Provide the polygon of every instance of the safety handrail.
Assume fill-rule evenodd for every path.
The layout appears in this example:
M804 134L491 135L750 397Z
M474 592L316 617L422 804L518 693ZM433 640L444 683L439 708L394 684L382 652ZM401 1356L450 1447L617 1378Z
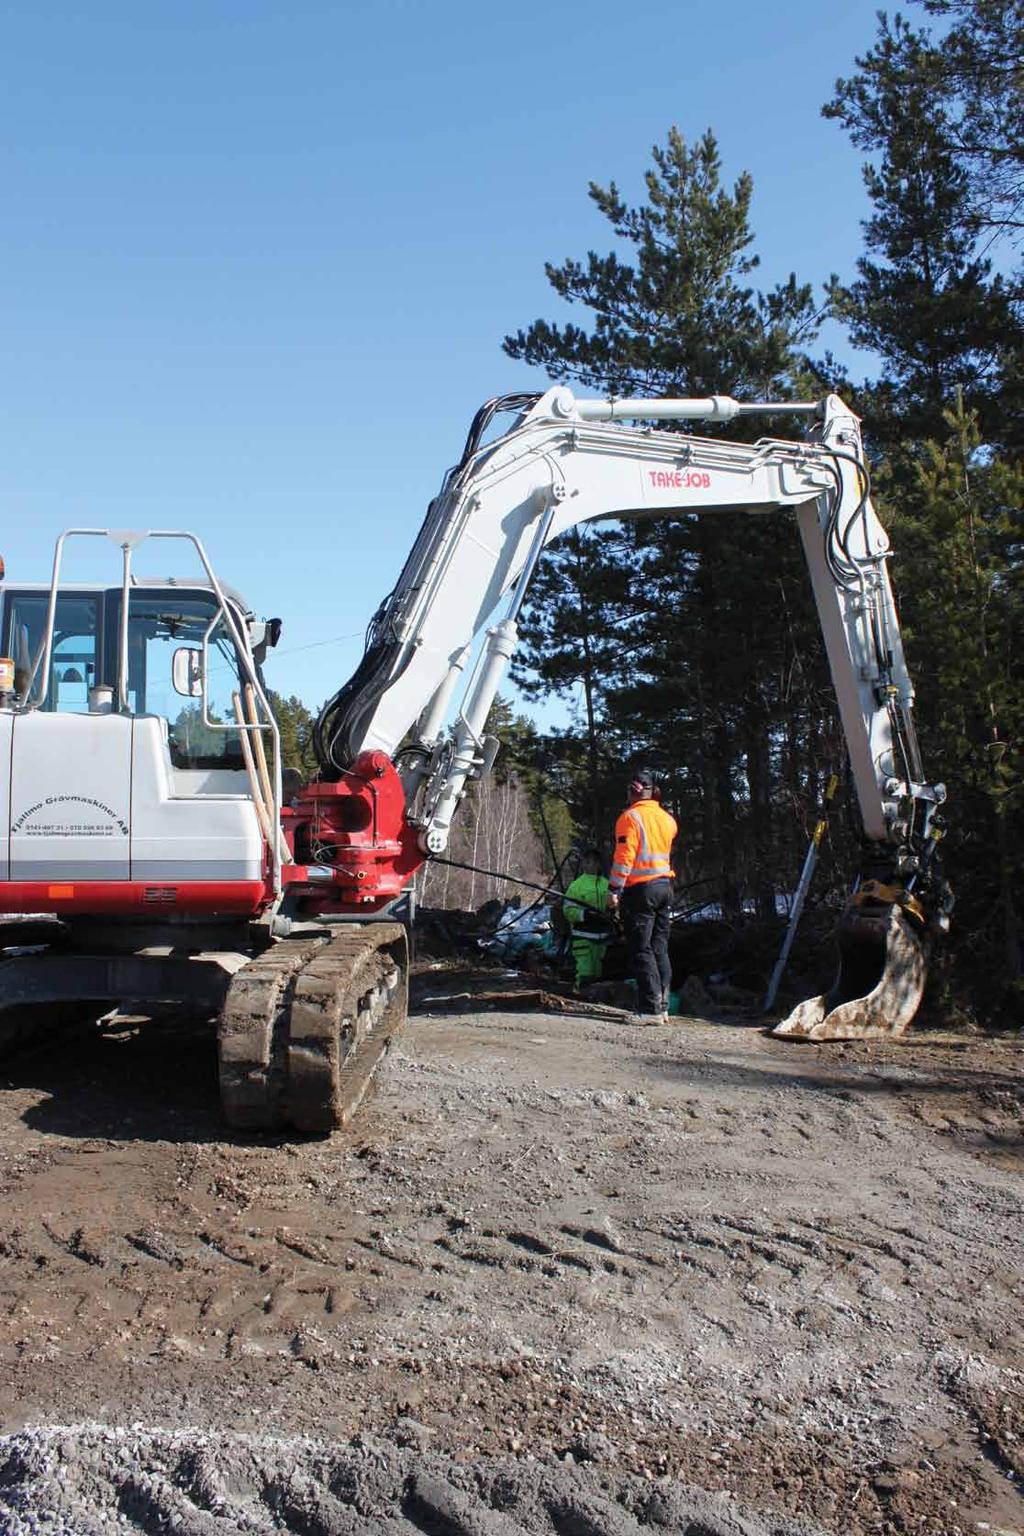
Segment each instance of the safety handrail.
M118 700L120 712L128 714L128 630L132 555L137 546L148 539L180 540L194 547L218 605L203 640L202 703L204 724L217 729L219 723L208 720L206 666L208 638L222 618L240 657L246 681L251 685L267 720L243 726L231 725L224 729L270 730L274 744L273 800L273 827L281 828L282 784L280 730L259 677L246 632L236 612L227 599L199 537L187 530L117 530L90 528L73 528L62 531L56 542L43 647L33 667L26 694L27 704L41 661L42 673L38 698L29 707L40 708L45 702L49 689L56 610L65 545L71 538L105 538L120 546L123 559L122 582L122 606L119 631L119 677ZM271 869L275 895L281 891L281 857L280 838L270 840Z

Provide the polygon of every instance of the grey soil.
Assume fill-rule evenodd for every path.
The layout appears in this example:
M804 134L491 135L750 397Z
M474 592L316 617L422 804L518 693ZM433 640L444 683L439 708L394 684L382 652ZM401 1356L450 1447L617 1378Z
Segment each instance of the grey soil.
M657 1030L545 1014L440 1015L412 1019L353 1130L324 1141L226 1140L218 1120L209 1029L157 1021L84 1028L5 1064L0 1082L0 1410L0 1529L15 1531L382 1531L509 1536L518 1531L593 1536L653 1528L682 1534L926 1532L931 1536L1020 1527L1024 1517L1024 1311L1024 1101L1015 1042L917 1039L902 1045L792 1046L745 1027L687 1021Z

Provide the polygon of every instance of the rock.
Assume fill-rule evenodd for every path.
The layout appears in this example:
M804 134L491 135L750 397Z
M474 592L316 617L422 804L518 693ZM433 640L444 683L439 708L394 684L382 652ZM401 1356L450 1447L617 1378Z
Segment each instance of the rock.
M580 1433L570 1442L569 1449L575 1461L580 1464L597 1463L605 1463L615 1459L616 1451L612 1441L604 1434L594 1431Z
M408 1415L400 1415L390 1427L389 1436L397 1446L408 1449L427 1450L435 1433L433 1429Z

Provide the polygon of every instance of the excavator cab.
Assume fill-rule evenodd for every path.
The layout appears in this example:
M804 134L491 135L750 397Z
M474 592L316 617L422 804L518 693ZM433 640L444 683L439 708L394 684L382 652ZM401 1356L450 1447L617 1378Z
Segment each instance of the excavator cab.
M211 590L182 588L178 583L152 583L133 587L129 603L125 697L130 715L156 715L167 721L170 754L175 767L245 770L237 729L232 715L231 696L243 683L241 659ZM48 587L6 587L0 599L2 654L14 660L14 695L22 708L50 714L110 714L121 683L118 641L123 595L120 588L64 589L57 596L48 672L42 676L49 597ZM218 618L210 637L211 665L204 679L201 662L204 637L213 619ZM212 725L203 727L203 697Z
M0 793L0 912L54 912L66 917L119 916L153 909L188 914L254 915L265 903L275 850L267 850L246 770L240 725L232 705L246 685L263 693L248 627L251 616L239 596L221 587L210 570L194 580L138 580L131 568L131 554L141 535L120 535L124 579L117 585L63 583L60 543L50 586L4 586L0 611L0 639L13 665L13 686L0 697L0 750L11 769ZM263 730L275 730L267 708Z

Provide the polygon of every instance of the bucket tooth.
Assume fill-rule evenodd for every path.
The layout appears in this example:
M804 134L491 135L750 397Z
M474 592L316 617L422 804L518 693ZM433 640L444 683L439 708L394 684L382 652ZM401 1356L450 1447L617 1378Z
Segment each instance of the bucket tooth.
M905 1033L920 1007L927 975L927 941L895 902L886 911L868 913L862 908L854 908L844 916L839 935L841 957L839 975L829 993L802 1002L771 1031L772 1035L814 1041L899 1037Z

